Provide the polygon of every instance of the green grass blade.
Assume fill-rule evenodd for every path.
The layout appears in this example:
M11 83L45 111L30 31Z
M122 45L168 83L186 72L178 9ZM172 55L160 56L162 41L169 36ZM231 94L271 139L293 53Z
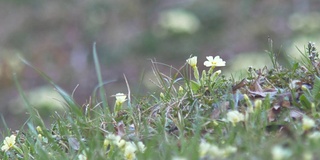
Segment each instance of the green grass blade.
M39 114L32 106L29 102L17 78L16 74L13 74L13 79L18 91L20 96L21 96L22 100L24 103L25 107L26 107L31 119L40 125L44 125L44 123L40 115ZM26 121L26 122L27 123L29 120ZM24 123L23 127L25 125Z
M28 111L32 118L35 114L35 111L34 110L30 104L20 84L17 78L17 75L15 74L13 74L13 79L16 87L20 96L21 97L25 107L26 107Z
M82 115L82 113L80 109L76 103L75 102L73 98L65 91L53 82L52 79L43 72L35 67L27 61L26 60L21 58L21 59L25 64L33 69L43 78L53 86L61 96L66 102L71 112L73 112L77 114L78 115Z
M100 99L101 97L103 107L105 111L110 111L108 112L111 113L112 113L112 108L108 106L107 100L106 97L106 92L103 86L104 85L104 81L103 83L101 72L100 65L97 54L96 47L96 43L94 43L93 46L93 55L95 67L98 80L99 85L97 85L101 87L99 89L100 95ZM107 109L108 107L108 110Z
M97 90L105 85L115 82L117 80L109 80L111 81L107 81L103 82L100 86L100 84L96 85L96 86L93 91L92 96L93 99L96 99Z
M5 135L6 135L10 135L10 131L8 126L2 114L0 114L1 119L4 126L5 131ZM4 133L0 133L2 134ZM3 136L4 136L3 134L2 137Z

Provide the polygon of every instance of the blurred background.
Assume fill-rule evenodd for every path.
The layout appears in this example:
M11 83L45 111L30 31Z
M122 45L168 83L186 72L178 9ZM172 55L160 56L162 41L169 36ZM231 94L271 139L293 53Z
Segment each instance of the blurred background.
M61 98L55 92L51 86L29 67L25 66L18 57L22 57L47 74L60 86L70 93L74 92L74 98L81 105L87 102L97 82L92 55L92 46L95 41L102 68L104 81L114 81L106 86L108 99L114 99L110 96L120 92L127 93L123 75L125 74L131 87L132 92L137 95L143 95L153 90L155 86L148 80L153 77L151 69L151 58L178 68L184 64L186 59L191 55L197 55L200 69L204 69L203 62L208 54L213 56L220 55L227 63L227 67L223 68L223 74L235 73L250 66L259 67L271 64L265 51L268 47L268 36L274 41L274 51L280 53L282 57L299 57L296 46L302 50L308 41L319 42L320 36L320 0L314 0L270 0L266 1L256 0L163 0L159 1L141 0L57 0L53 1L33 0L24 1L18 0L0 0L0 112L10 128L17 129L25 122L28 116L12 79L12 74L16 74L30 102L34 107L38 108L44 119L49 120L53 111L63 111ZM4 123L0 123L0 130L4 128ZM169 70L165 66L161 70Z

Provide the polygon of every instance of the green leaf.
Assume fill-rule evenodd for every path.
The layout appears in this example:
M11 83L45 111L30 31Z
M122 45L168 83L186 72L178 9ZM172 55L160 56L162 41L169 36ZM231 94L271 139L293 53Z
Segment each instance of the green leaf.
M192 80L190 82L190 86L193 92L197 92L200 88L200 84L199 84L196 82Z
M299 99L300 99L300 102L303 108L308 109L312 108L311 107L311 103L307 97L303 94L304 95L301 95Z
M316 100L320 99L320 78L317 76L315 76L314 84L313 88L311 92L314 98L314 100Z

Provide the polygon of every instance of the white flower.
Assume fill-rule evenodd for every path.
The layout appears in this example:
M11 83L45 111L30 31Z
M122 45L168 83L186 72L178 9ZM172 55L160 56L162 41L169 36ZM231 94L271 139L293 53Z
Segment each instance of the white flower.
M6 137L3 142L3 147L2 145L1 150L6 152L7 151L15 145L16 136L14 135L9 136L11 137Z
M233 146L226 146L228 147L224 148L224 152L225 156L229 156L230 154L235 153L237 152L237 148Z
M144 152L146 149L145 145L140 141L137 143L138 148L140 152L144 153Z
M122 139L121 138L119 135L118 135L111 134L107 135L104 141L104 147L108 147L108 146L110 143L118 147L119 148L123 149L125 147L126 143L126 141Z
M314 131L316 132L312 132L312 133L308 135L308 138L314 140L319 140L320 138L320 132L318 131Z
M195 57L192 57L186 60L187 63L193 68L195 68L197 65L197 56L193 56Z
M181 157L173 157L172 160L187 160L187 158Z
M211 144L209 149L208 153L211 157L212 158L216 158L225 156L224 155L224 153L218 146Z
M81 160L87 160L87 157L84 151L83 153L78 155L78 159Z
M207 61L204 62L204 65L207 67L212 67L221 66L225 66L226 64L226 62L221 59L220 56L216 56L214 59L212 56L207 56L206 59L207 57Z
M221 151L217 146L204 141L200 143L199 150L200 157L202 157L209 156L213 158L220 157L223 155L223 151L222 153Z
M239 122L242 121L244 121L244 115L238 111L236 110L232 110L234 111L229 111L227 114L227 120L233 124L234 125Z
M124 156L126 160L134 160L136 156L135 153L137 149L137 147L134 143L130 142L126 142L125 145L124 152Z
M298 84L302 82L299 80L294 80L289 83L289 88L293 90L294 89L298 88L300 86ZM302 87L302 86L301 85L301 87Z
M112 134L110 134L106 136L106 139L111 141L111 142L115 144L121 140L121 137L118 135Z
M308 152L303 153L302 157L304 157L301 159L306 160L313 160L313 154L311 152L307 151Z
M237 150L237 148L232 146L227 146L227 147L222 149L217 146L213 144L208 143L204 141L203 140L200 144L199 148L199 152L200 158L207 157L209 157L211 159L219 158L223 158L227 157L231 154L236 152Z
M275 146L273 147L271 152L272 154L273 160L278 160L287 159L291 156L292 152L288 149L286 149L282 147L277 145L278 146Z
M116 101L116 105L122 105L126 100L126 95L122 93L118 93L115 95Z
M120 141L116 142L116 144L120 149L121 147L121 149L125 147L127 142L125 140L121 139Z
M315 121L312 119L308 117L304 117L302 120L302 127L304 131L308 130L314 127L315 125Z
M205 155L209 152L211 145L211 144L204 141L205 142L201 142L199 146L199 153L200 157L202 157L207 156Z

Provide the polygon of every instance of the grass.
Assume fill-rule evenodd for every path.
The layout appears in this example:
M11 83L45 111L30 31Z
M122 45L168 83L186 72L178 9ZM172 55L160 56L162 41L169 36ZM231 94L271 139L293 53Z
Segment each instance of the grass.
M185 65L178 69L165 64L153 61L153 70L157 80L152 83L158 86L160 91L141 98L134 97L130 92L130 87L127 82L128 93L115 95L116 102L111 106L106 100L103 85L110 82L103 82L95 47L93 48L94 58L99 83L88 104L81 105L77 104L70 95L54 83L48 76L24 60L26 64L33 68L45 79L49 82L64 99L64 103L68 110L63 114L56 114L52 115L55 120L51 126L45 126L39 113L28 102L17 78L15 80L18 89L25 102L30 118L19 131L12 131L8 128L2 132L4 141L0 153L0 159L81 159L169 159L176 160L186 159L190 160L197 159L205 160L214 159L272 159L276 160L287 159L319 159L320 139L319 125L320 109L320 81L318 68L320 64L314 43L308 43L305 51L299 50L303 56L302 62L294 62L286 69L277 63L276 55L272 52L272 41L269 53L274 68L253 69L249 68L247 78L235 81L224 77L222 73L215 67L224 67L224 61L218 57L207 62L208 69L200 72L197 67L197 57L190 57ZM170 68L170 75L165 75L158 68L159 64Z

